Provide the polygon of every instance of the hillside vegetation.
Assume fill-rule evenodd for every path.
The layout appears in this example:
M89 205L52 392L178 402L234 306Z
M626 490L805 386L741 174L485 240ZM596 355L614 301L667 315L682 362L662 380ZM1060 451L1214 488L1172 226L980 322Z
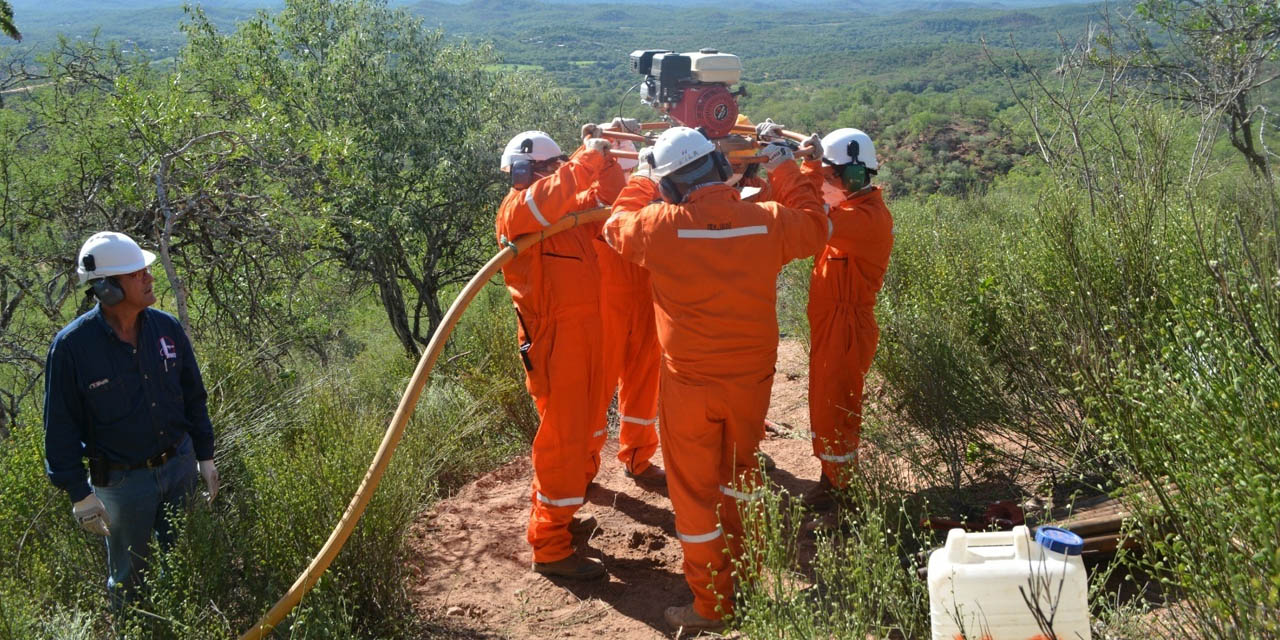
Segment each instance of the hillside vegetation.
M1274 82L1237 91L1258 115L1248 130L1263 167L1245 157L1225 106L1175 100L1151 59L1116 26L1075 47L1098 9L1080 6L889 13L790 4L737 10L609 4L422 3L395 10L363 0L288 0L280 11L251 13L234 8L110 15L118 28L67 40L0 47L0 436L0 638L228 638L241 633L285 591L327 535L361 478L414 363L462 281L495 249L490 224L506 185L495 160L510 134L536 126L567 143L580 121L653 113L635 99L625 55L632 49L717 47L743 56L749 90L743 112L806 131L858 125L876 140L896 222L895 250L877 312L883 330L865 436L875 447L857 490L862 507L821 539L811 578L822 589L800 593L786 503L774 500L757 525L737 626L750 637L927 637L927 598L913 572L916 552L936 542L915 527L933 495L960 502L974 486L1007 485L1015 469L1042 479L1034 494L1060 500L1082 492L1111 492L1136 513L1131 533L1142 545L1097 573L1091 599L1099 638L1280 638L1280 276L1280 197L1271 172L1279 145ZM155 270L161 308L176 312L181 295L207 380L225 489L217 501L182 514L180 544L154 567L146 596L122 615L107 612L103 545L74 526L65 497L43 477L41 413L43 356L55 331L88 306L72 275L75 247L102 227L124 231L172 256ZM454 633L416 617L405 594L404 534L415 513L480 473L526 450L538 423L524 387L507 292L491 285L465 318L435 374L379 494L334 567L277 632L277 638L434 637ZM1272 4L1246 3L1264 42L1211 34L1226 65L1260 45L1258 79L1274 73L1278 16ZM783 330L803 337L808 265L801 261L780 279ZM1136 23L1159 51L1195 50L1175 20ZM1119 600L1105 579L1127 573L1143 597ZM1143 3L1152 21L1191 8L1172 0ZM123 48L104 35L134 33Z

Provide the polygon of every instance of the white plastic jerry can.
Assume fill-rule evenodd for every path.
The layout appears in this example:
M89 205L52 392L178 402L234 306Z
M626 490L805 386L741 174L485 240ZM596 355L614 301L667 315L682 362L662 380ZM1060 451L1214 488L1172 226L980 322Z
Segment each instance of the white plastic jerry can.
M950 530L944 547L931 552L928 565L932 635L932 640L1091 640L1087 599L1088 581L1080 555L1084 540L1070 531L1055 527L1039 527L1033 541L1026 525L1006 532L970 533L958 528Z

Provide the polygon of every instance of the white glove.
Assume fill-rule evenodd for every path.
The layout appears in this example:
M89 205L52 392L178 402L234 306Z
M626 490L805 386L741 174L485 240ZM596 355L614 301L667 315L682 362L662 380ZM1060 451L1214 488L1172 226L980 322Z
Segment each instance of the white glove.
M785 162L794 160L794 154L789 146L779 143L770 143L757 154L769 158L763 165L766 170L772 171Z
M815 133L801 145L800 149L801 153L808 149L812 149L806 157L807 160L816 161L820 161L823 157L823 149L820 136Z
M775 123L770 119L767 119L756 126L756 138L759 140L770 140L782 138L783 125Z
M646 178L655 183L659 180L653 174L654 168L650 161L653 155L653 147L645 147L638 152L637 159L637 165L632 172L632 176L640 176Z
M638 162L636 167L632 171L631 175L645 178L655 183L659 180L653 175L653 169L645 162Z
M596 151L605 156L608 157L611 146L610 142L604 138L594 137L585 139L583 144L586 150L591 151Z
M601 136L602 130L599 125L591 123L582 124L580 137L585 140L589 138L598 138Z
M197 468L205 483L208 496L208 501L211 502L215 499L219 491L220 483L220 477L213 459L197 461Z
M623 131L635 134L641 134L642 130L640 122L636 119L630 118L615 117L609 124L607 128L615 130Z
M91 533L103 536L109 536L110 519L103 503L95 494L90 493L87 497L73 504L73 515L81 527Z

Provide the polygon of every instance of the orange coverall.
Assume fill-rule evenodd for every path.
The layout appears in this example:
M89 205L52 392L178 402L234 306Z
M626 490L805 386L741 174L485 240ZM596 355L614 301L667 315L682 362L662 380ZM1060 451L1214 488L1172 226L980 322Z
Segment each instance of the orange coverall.
M660 437L678 536L684 552L684 571L699 615L718 620L732 611L732 558L741 553L742 526L736 501L753 499L757 464L754 455L769 402L778 338L775 304L777 274L786 262L820 251L831 231L816 189L793 165L782 165L772 176L774 190L799 206L791 209L774 202L744 204L731 186L716 184L696 189L683 204L651 203L658 191L647 178L634 177L622 191L604 228L604 237L623 257L650 271L659 341L663 350L660 384Z
M535 401L540 422L533 444L532 506L527 534L535 562L556 562L573 554L568 526L575 511L584 503L586 487L598 469L599 461L591 452L592 431L605 422L608 402L605 392L600 314L600 274L593 242L600 224L579 226L549 238L522 253L502 268L504 279L516 309L521 356L526 370L526 387ZM568 162L523 190L511 189L500 206L495 223L498 243L543 229L569 213L591 209L613 201L623 182L622 172L614 159L580 149Z
M658 448L659 438L657 433L659 374L661 353L657 337L649 275L646 270L621 258L601 237L597 237L596 246L602 279L601 306L604 337L604 364L606 395L611 398L613 389L618 388L620 424L618 460L633 474L641 473L651 465L651 458ZM594 454L598 457L605 438L593 439Z
M823 473L838 488L848 483L847 466L855 464L860 438L864 379L871 365L880 332L873 310L877 295L882 286L893 243L893 219L883 200L881 187L873 187L849 197L830 210L831 219L841 221L825 249L816 257L812 273L807 311L811 331L809 403L814 454L820 461ZM817 184L821 183L820 165L806 162L802 171Z
M748 187L753 187L760 190L744 200L752 202L757 202L776 201L773 195L772 189L768 180L757 176L743 177L736 185L740 192Z

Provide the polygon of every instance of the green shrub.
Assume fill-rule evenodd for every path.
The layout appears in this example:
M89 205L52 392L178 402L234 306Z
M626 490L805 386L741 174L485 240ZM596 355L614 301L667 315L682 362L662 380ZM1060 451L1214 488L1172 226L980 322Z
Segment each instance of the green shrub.
M809 638L928 637L928 597L925 583L917 578L915 559L922 543L901 491L892 485L887 469L869 460L848 492L848 499L860 507L843 511L824 528L804 524L812 515L775 486L763 494L765 499L742 511L749 550L735 566L738 577L737 604L732 624L750 638ZM800 536L814 536L812 556L801 553Z
M148 576L148 590L123 616L106 615L105 552L101 541L81 532L68 515L66 499L42 474L42 433L35 410L0 445L0 532L9 547L0 566L0 632L12 638L41 637L55 622L69 631L92 625L91 636L222 638L242 633L284 593L327 538L364 475L413 370L394 340L374 322L348 336L352 352L347 362L324 365L271 348L249 353L233 344L198 344L211 401L223 487L215 504L198 503L177 518L182 533L171 552L156 556ZM380 486L357 528L325 576L283 625L282 635L303 638L398 637L412 634L415 621L404 592L404 534L411 520L432 500L525 447L524 428L511 426L510 414L530 411L528 398L511 367L510 350L484 346L515 339L498 316L510 308L499 303L507 292L491 286L450 347L455 361L436 369ZM378 317L356 298L356 318ZM509 394L496 403L497 389Z

